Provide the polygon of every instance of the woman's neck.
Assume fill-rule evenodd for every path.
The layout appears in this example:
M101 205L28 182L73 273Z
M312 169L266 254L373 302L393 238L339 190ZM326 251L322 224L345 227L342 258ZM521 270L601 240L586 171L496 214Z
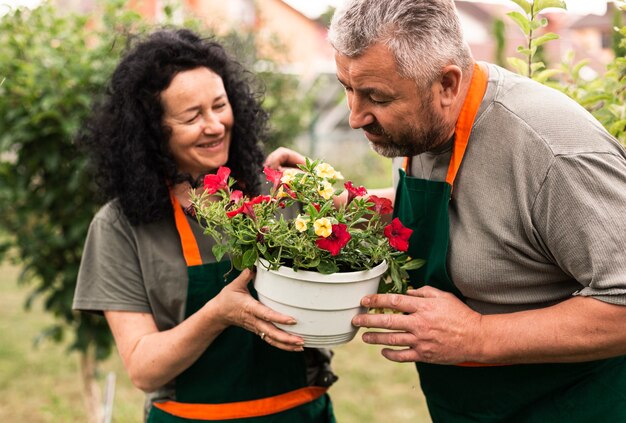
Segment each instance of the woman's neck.
M192 188L189 182L183 182L173 186L172 191L174 195L177 199L183 208L188 208L191 204L190 192ZM196 188L196 193L200 194L201 187Z

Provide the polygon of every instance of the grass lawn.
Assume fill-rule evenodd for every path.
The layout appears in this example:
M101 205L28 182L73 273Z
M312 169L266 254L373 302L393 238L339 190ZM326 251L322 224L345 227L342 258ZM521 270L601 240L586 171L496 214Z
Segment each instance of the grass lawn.
M52 317L42 312L40 304L36 304L31 311L24 311L23 304L30 288L17 285L18 269L5 265L0 266L0 422L58 423L85 422L82 388L78 365L78 354L67 352L65 346L44 342L35 347L34 342L39 332L52 322ZM335 349L334 369L341 379L330 389L339 423L421 423L430 421L413 364L394 364L382 358L378 348L366 345L356 339L350 343ZM115 372L117 379L113 420L117 423L141 422L142 416L143 393L131 385L116 354L101 365L101 386L110 370Z

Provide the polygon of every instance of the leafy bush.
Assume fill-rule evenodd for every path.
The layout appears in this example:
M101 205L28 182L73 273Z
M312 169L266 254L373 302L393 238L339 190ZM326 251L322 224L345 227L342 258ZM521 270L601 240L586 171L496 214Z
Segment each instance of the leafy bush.
M86 16L61 16L47 3L33 10L18 9L4 16L0 21L0 98L0 224L11 236L3 240L2 249L6 252L12 247L12 256L22 267L21 281L31 282L34 287L28 303L39 296L43 296L45 309L58 317L58 322L44 332L56 340L62 340L65 325L72 327L77 335L71 347L85 351L89 345L95 345L97 356L101 358L109 354L111 345L109 332L103 319L94 316L73 314L71 307L78 268L88 225L99 205L95 200L95 192L86 168L86 161L73 142L74 133L90 110L92 100L102 92L107 77L113 69L125 43L124 35L130 27L138 24L138 16L119 7L119 2L111 2L101 21L88 20Z
M509 58L509 62L517 72L552 87L562 91L584 107L615 137L626 147L626 58L619 54L626 50L626 27L615 27L614 45L613 49L616 56L607 66L606 71L602 77L591 80L584 79L581 75L581 71L589 62L588 58L576 62L573 52L569 52L558 68L547 69L544 63L536 59L537 48L550 41L558 38L557 34L549 33L537 36L536 30L547 25L547 20L539 15L547 8L566 8L564 0L536 0L532 3L527 0L513 0L524 12L514 11L507 14L524 33L527 41L527 46L518 46L518 51L526 59ZM620 17L624 6L620 6L618 17ZM620 19L614 18L614 23L619 23Z

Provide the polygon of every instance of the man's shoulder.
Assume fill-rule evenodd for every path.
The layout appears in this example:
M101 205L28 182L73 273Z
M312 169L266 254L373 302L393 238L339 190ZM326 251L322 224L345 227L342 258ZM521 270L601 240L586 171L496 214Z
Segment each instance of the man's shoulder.
M620 147L615 140L590 113L575 101L560 91L493 65L490 65L490 76L491 92L489 96L491 119L483 119L487 122L495 122L496 129L500 134L509 133L519 133L524 135L517 142L530 143L542 143L551 150L554 155L605 152L619 153Z

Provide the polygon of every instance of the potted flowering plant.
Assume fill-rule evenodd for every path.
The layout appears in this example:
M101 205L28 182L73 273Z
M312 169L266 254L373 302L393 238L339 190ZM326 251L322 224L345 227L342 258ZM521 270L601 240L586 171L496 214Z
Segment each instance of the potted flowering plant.
M392 211L391 201L367 194L367 190L348 181L339 190L333 186L344 177L330 165L321 161L306 159L306 163L297 169L288 169L282 172L265 167L264 174L271 185L270 194L249 198L233 188L235 181L226 167L219 168L216 174L207 175L204 180L204 191L200 194L192 193L192 202L198 218L205 230L215 241L213 252L218 262L228 253L234 267L239 270L257 265L256 287L260 301L277 310L294 316L293 310L280 309L285 300L273 298L272 290L281 295L291 290L297 298L296 302L307 302L318 295L308 290L311 285L299 285L295 288L278 287L276 282L266 283L266 273L271 272L293 279L310 276L318 283L332 281L333 274L343 281L334 285L334 290L352 284L354 280L370 280L365 292L357 290L351 305L337 304L337 310L348 310L348 332L344 335L324 335L328 346L343 343L346 337L352 338L356 332L349 322L360 309L359 302L363 295L379 292L405 293L407 287L408 271L420 267L424 260L413 259L406 253L411 230L403 226L397 218L388 224L381 218ZM322 301L326 320L338 320L328 314L329 303L344 301L348 293L336 291ZM295 218L285 218L281 210L292 206L298 207L299 212ZM332 200L346 189L347 193L346 203L336 207ZM293 327L285 328L304 337L306 346L307 336ZM319 337L307 345L320 345Z

